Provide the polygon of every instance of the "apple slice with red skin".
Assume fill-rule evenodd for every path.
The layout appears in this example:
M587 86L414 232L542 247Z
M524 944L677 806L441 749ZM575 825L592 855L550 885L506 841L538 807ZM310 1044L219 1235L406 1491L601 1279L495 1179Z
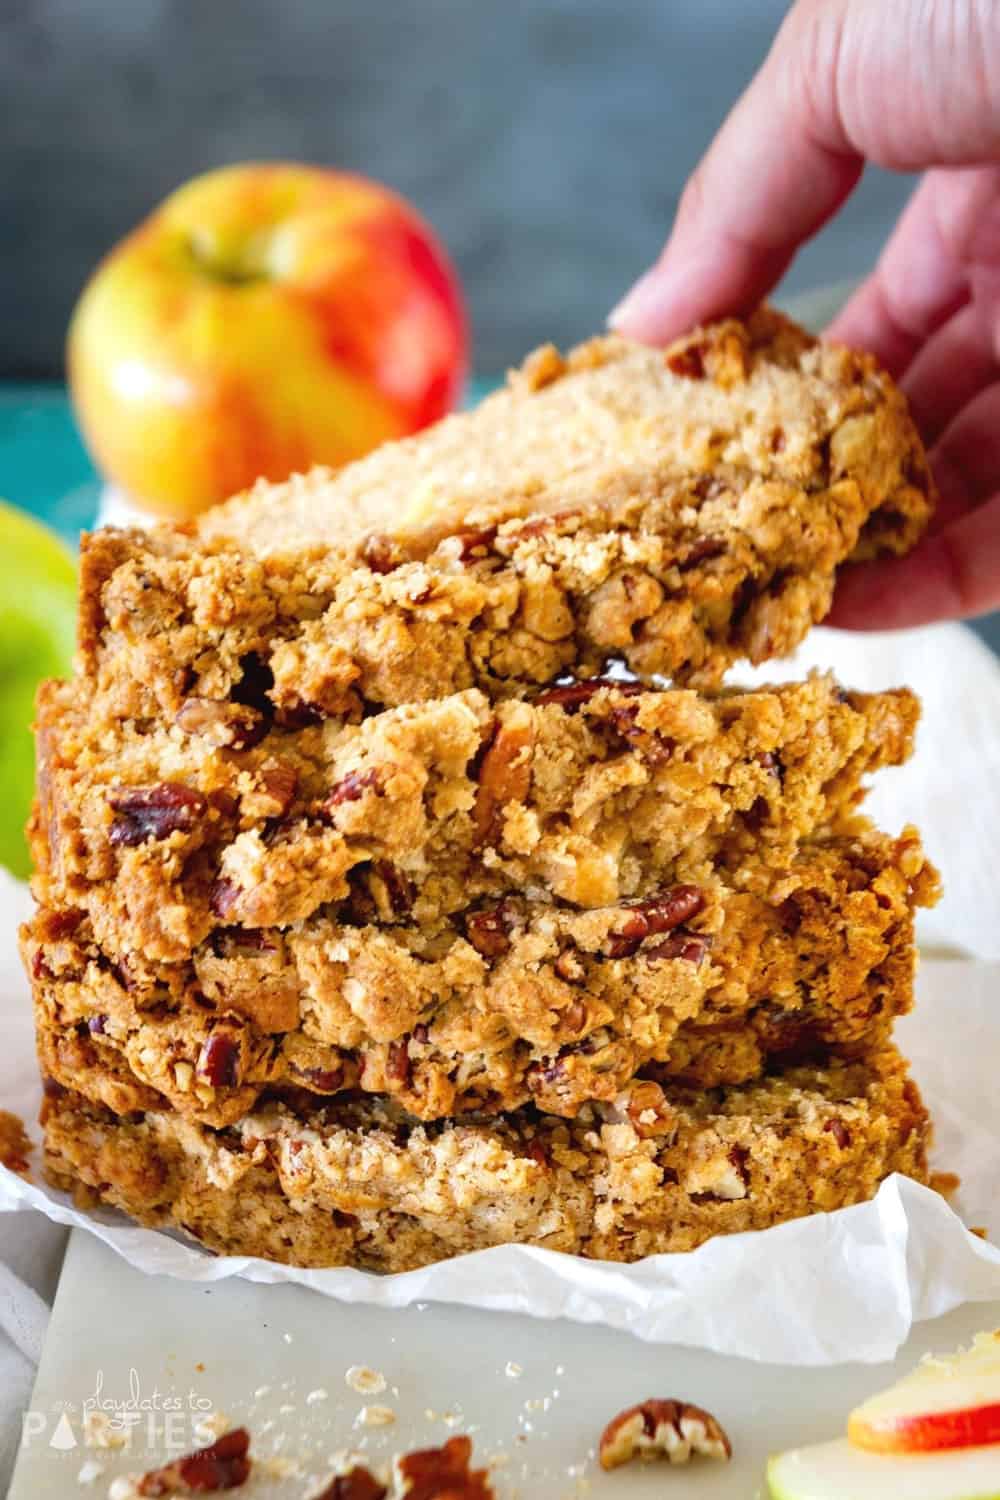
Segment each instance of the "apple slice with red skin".
M851 1413L848 1422L848 1438L856 1447L875 1453L919 1454L1000 1444L1000 1331L977 1335L971 1349L943 1358L928 1358L900 1382L863 1403Z
M916 1454L877 1454L860 1450L845 1438L788 1451L772 1458L768 1464L767 1479L771 1500L1000 1500L1000 1445Z

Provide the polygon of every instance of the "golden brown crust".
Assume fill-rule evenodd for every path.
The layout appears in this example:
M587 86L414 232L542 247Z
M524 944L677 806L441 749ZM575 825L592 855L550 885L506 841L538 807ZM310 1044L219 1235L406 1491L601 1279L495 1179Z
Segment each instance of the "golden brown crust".
M909 756L919 706L909 692L847 694L819 675L801 683L705 698L687 690L637 691L635 684L571 686L492 708L478 691L386 712L354 725L323 724L295 731L272 730L246 750L173 726L95 727L80 690L50 684L40 697L40 803L32 827L37 897L49 907L86 909L100 945L112 956L141 952L158 961L182 961L218 927L272 927L302 922L322 906L351 899L351 874L376 861L403 880L415 921L424 925L490 896L531 892L579 907L604 906L705 875L708 868L754 855L761 863L781 865L801 840L853 809L867 772Z
M870 356L820 342L771 308L761 308L744 323L731 318L694 331L661 351L610 336L595 338L563 356L550 347L535 352L496 396L403 442L384 445L368 458L336 473L262 486L203 517L198 530L202 542L234 537L259 554L287 551L290 543L348 549L373 533L386 534L411 555L422 555L449 533L596 504L618 505L637 494L655 495L670 479L720 478L743 490L750 479L772 480L819 496L843 479L859 490L864 518L878 507L896 505L901 533L926 510L927 474L917 461L922 450L902 395Z
M787 654L828 607L841 563L913 546L933 503L928 467L902 395L869 357L823 345L766 307L744 322L725 320L658 351L605 337L569 353L540 349L490 401L345 470L261 486L189 526L98 533L83 543L77 682L40 691L38 796L30 830L41 910L22 936L36 1003L49 1176L84 1200L119 1204L144 1223L183 1227L217 1251L393 1271L510 1240L625 1261L862 1200L894 1169L925 1178L926 1113L887 1037L912 997L914 907L934 902L938 882L911 829L892 841L854 816L867 772L908 758L919 707L910 692L845 693L826 677L755 692L712 692L729 662ZM643 680L605 679L613 659Z
M601 338L566 356L546 350L476 412L454 418L334 475L318 472L277 486L265 484L205 517L198 527L99 533L83 543L80 659L93 679L95 705L110 718L174 716L187 695L222 702L236 689L249 656L273 676L272 701L281 710L340 714L362 703L386 707L477 686L493 697L546 681L568 666L586 675L617 654L636 671L712 687L731 661L786 655L829 607L836 568L847 559L908 550L923 531L932 503L930 473L903 397L868 357L819 344L776 314L763 309L745 324L723 321L661 352Z
M41 911L23 933L25 963L33 977L42 1069L58 1082L121 1112L166 1106L214 1128L236 1123L269 1086L287 1085L328 1096L350 1089L389 1094L420 1119L513 1109L527 1103L570 1117L591 1099L611 1100L641 1068L703 1087L746 1082L769 1068L835 1051L850 1055L886 1040L893 1021L912 1004L914 907L937 899L937 878L911 829L897 841L860 827L853 833L802 847L784 870L749 864L705 887L676 886L647 904L578 913L511 897L428 930L389 914L390 925L345 925L324 914L291 931L222 932L185 966L144 965L140 954L117 964L101 950L83 913Z
M468 1123L418 1124L376 1100L302 1112L276 1100L228 1131L216 1133L169 1112L119 1117L61 1090L45 1102L46 1167L53 1184L122 1208L144 1223L184 1228L218 1253L249 1254L305 1266L346 1264L387 1271L405 1270L453 1254L514 1241L616 1261L693 1248L716 1234L762 1228L798 1216L864 1201L893 1170L926 1180L927 1115L898 1055L889 1050L866 1062L797 1069L746 1088L707 1092L671 1089L654 1110L636 1084L611 1105L589 1107L572 1122L527 1112Z

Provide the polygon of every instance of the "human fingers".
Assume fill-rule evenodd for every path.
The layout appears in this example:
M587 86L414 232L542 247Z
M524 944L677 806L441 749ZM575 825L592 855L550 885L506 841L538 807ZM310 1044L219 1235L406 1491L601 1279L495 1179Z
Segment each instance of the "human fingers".
M953 422L974 399L1000 377L1000 370L994 346L1000 330L991 327L985 309L975 301L967 304L934 335L912 361L902 381L913 416L928 447L933 446Z
M842 571L828 624L861 630L891 629L945 619L972 616L1000 606L1000 382L985 390L953 421L929 456L942 493L942 504L931 533L908 557L863 564Z
M1000 607L1000 495L995 496L984 506L923 543L908 557L847 569L839 583L834 606L826 623L842 628L862 631L889 630L975 616Z
M798 71L789 65L786 21L765 64L731 112L683 191L671 235L657 264L640 279L609 317L610 327L627 336L660 344L695 324L724 313L741 311L763 298L780 279L800 244L814 234L850 194L863 169L863 156L839 132L820 129L813 117L814 92L792 81ZM833 70L838 46L839 18L832 14L821 30L812 64L820 74Z
M982 503L996 491L1000 491L1000 380L971 400L952 421L929 453L929 462L942 498L931 529L935 532Z
M855 184L866 158L900 170L992 160L1000 150L1000 80L990 61L1000 43L1000 8L990 0L953 0L945 6L907 0L885 7L866 0L799 0L787 18L763 67L735 107L685 189L672 233L661 258L611 314L611 326L631 337L661 343L699 321L749 306L772 288L802 243L834 213Z
M896 379L902 377L926 342L969 302L978 278L992 266L1000 267L1000 164L963 169L935 170L927 173L907 205L874 270L827 330L829 338L871 351Z

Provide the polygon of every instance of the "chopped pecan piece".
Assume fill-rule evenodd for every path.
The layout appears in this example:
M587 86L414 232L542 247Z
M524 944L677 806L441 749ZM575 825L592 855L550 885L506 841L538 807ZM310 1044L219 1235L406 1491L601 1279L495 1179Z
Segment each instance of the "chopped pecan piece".
M587 1008L583 1000L574 1000L562 1013L561 1018L562 1024L566 1030L576 1035L580 1033L586 1024L588 1016ZM556 967L558 971L558 960Z
M225 879L218 879L212 886L209 896L209 904L214 915L224 919L232 913L242 893L240 888L235 882Z
M825 1132L830 1133L839 1148L844 1151L850 1146L852 1138L850 1132L841 1120L834 1118L830 1118L825 1123L823 1128Z
M675 748L674 741L642 727L638 722L639 705L634 704L616 704L611 707L609 717L611 726L616 733L629 744L651 765L659 765L669 759Z
M464 922L467 939L481 955L488 958L502 957L510 948L509 935L515 924L515 914L509 902L503 901L491 908L467 914Z
M72 936L81 924L84 918L84 912L77 910L70 909L66 910L48 912L43 919L46 936L55 942Z
M488 1470L469 1470L472 1446L469 1436L457 1436L449 1439L443 1446L412 1452L397 1460L401 1497L405 1500L495 1500L494 1491L488 1480Z
M392 914L399 917L405 917L412 909L414 898L414 887L408 876L390 861L378 860L373 863L371 873L384 889L387 904Z
M706 536L694 542L678 562L678 566L681 571L685 571L703 562L725 554L727 543L721 538Z
M758 764L764 769L774 774L777 778L780 784L784 784L785 768L779 755L770 751L760 752L756 759Z
M642 956L650 963L674 959L680 959L698 965L703 962L711 945L711 940L709 936L680 931L675 933L644 951Z
M215 1030L206 1040L199 1055L196 1072L214 1088L236 1087L239 1075L239 1045L229 1033Z
M202 736L209 739L215 744L239 751L252 748L265 737L270 727L270 719L249 704L237 704L197 698L187 698L175 716L175 723L185 734Z
M210 939L213 952L219 957L228 957L241 952L276 952L278 945L274 934L264 929L242 928L215 930Z
M337 806L347 802L359 801L369 790L380 796L384 794L383 774L378 766L365 771L350 771L335 784L322 805L322 812L328 816L332 816Z
M277 722L281 728L296 731L320 724L327 716L323 709L318 705L299 700L293 703L283 703L277 713Z
M225 1434L211 1445L175 1460L158 1469L147 1472L139 1480L136 1486L138 1495L154 1497L207 1493L231 1489L242 1486L250 1476L252 1464L249 1454L249 1434L246 1428L237 1428Z
M386 1487L378 1482L366 1467L356 1463L350 1470L341 1475L335 1476L323 1490L313 1496L313 1500L383 1500L387 1493Z
M388 1078L405 1088L410 1084L412 1072L407 1039L403 1038L389 1043L385 1070Z
M704 356L706 351L706 345L694 343L689 345L668 350L665 356L665 363L672 373L683 378L699 380L705 378Z
M626 1097L625 1109L631 1123L639 1136L645 1138L661 1134L668 1130L676 1116L676 1112L668 1102L662 1088L654 1080L640 1080L632 1085Z
M294 1069L295 1073L306 1081L310 1089L321 1094L334 1094L340 1091L344 1082L344 1070L340 1067L326 1069L320 1068Z
M670 931L699 913L705 905L705 893L695 885L678 885L639 901L627 903L624 909L627 914L625 923L618 931L608 936L608 953L611 958L632 956L646 937Z
M576 951L571 948L566 948L559 954L554 963L554 968L557 975L567 983L580 983L586 976L586 970Z
M588 701L603 689L610 689L628 696L639 694L650 690L643 684L635 681L621 680L605 676L597 676L589 679L557 684L543 691L532 700L536 706L555 704L569 712Z
M266 818L283 818L288 812L294 799L298 784L298 771L287 762L274 760L263 765L257 774L259 789L256 796L255 812Z
M532 769L533 728L529 710L521 714L513 714L498 727L482 758L478 775L479 784L474 811L476 846L495 844L501 836L503 809L509 802L524 802L530 789Z
M108 802L117 816L112 823L108 838L113 846L136 847L149 840L163 840L174 834L191 832L205 814L207 805L203 796L182 783L166 782L152 787L120 787L109 793Z
M828 1049L829 1044L820 1025L810 1018L809 1012L788 1012L775 1008L762 1006L757 1009L754 1020L763 1050L782 1066L798 1065L819 1060Z
M607 1425L600 1439L599 1456L602 1469L611 1470L637 1457L644 1461L665 1457L672 1464L686 1463L695 1454L727 1461L733 1452L727 1435L714 1417L701 1408L679 1400L652 1398L620 1413Z
M497 526L492 526L483 528L467 530L458 534L457 538L460 544L460 551L459 556L462 561L469 561L477 557L484 557L492 547L497 535Z
M744 1187L748 1187L750 1182L749 1162L751 1154L747 1148L739 1145L733 1145L728 1153L728 1160L741 1179Z

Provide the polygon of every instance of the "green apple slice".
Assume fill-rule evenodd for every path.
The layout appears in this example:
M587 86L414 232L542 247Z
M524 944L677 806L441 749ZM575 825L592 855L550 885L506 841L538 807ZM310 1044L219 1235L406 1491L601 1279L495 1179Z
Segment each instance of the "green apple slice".
M43 677L67 675L71 665L76 626L76 571L72 556L55 534L20 511L0 501L0 863L22 877L30 867L23 829L29 812L34 778L34 760L31 730L36 686Z
M767 1472L771 1500L1000 1500L1000 1445L926 1454L875 1454L858 1449L845 1438L792 1450L771 1458Z

